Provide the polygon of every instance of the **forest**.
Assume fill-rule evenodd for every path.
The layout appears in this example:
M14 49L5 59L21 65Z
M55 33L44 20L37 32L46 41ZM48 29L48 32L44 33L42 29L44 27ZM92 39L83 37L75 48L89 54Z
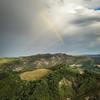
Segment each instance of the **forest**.
M42 77L39 78L34 80L23 80L20 78L20 74L24 72L16 72L12 71L0 72L0 100L100 100L100 73L92 70L87 69L83 67L83 68L72 67L68 65L64 64L59 64L45 69L51 70L50 71L50 72ZM41 68L37 68L40 69L41 71ZM34 71L36 70L35 68ZM41 73L36 73L39 74Z

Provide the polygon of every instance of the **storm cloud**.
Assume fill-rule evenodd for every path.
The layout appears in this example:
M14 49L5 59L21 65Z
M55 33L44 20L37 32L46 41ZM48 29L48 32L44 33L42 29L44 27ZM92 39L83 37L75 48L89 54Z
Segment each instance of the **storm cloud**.
M1 0L0 3L0 55L1 57L10 56L17 56L30 55L38 53L48 53L63 52L71 54L93 54L100 53L100 46L99 48L100 40L100 13L99 9L95 10L100 7L100 1L98 0Z

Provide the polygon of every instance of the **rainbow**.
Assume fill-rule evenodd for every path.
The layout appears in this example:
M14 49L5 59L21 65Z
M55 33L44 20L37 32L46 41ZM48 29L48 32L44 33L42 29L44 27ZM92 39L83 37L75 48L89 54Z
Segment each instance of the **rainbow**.
M53 18L49 17L45 11L41 11L43 12L40 12L39 16L40 15L41 18L42 16L42 19L46 22L49 27L50 28L51 28L56 35L59 40L63 43L63 33L58 27L52 19Z

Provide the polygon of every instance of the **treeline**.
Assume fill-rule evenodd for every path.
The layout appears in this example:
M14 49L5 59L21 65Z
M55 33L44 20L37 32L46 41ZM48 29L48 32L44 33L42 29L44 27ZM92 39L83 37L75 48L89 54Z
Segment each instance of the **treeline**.
M39 80L35 81L25 81L21 80L18 73L12 72L0 73L0 100L69 100L87 100L87 98L89 98L88 100L100 100L100 81L98 77L100 77L100 75L95 74L86 70L85 69L83 74L80 74L76 69L72 70L72 69L70 66L64 65L56 65L49 69L52 70L52 74L51 72L48 76L46 76Z

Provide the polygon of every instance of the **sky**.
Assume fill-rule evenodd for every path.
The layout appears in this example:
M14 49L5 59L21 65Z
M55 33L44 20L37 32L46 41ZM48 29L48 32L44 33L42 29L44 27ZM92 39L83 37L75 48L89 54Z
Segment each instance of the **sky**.
M0 57L10 57L31 55L41 53L65 53L74 55L87 54L100 54L100 0L1 0L0 3Z

